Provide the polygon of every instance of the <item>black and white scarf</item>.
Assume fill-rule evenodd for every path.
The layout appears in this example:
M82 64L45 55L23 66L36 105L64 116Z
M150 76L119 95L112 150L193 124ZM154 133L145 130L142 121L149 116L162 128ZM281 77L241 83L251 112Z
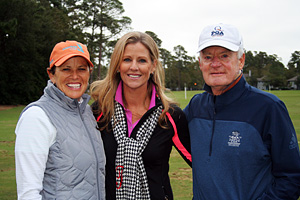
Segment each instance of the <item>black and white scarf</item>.
M122 107L119 103L115 102L115 113L112 117L113 133L118 145L115 166L116 164L116 200L149 200L150 196L146 172L142 158L142 153L147 145L150 138L157 124L158 119L162 112L162 106L157 107L149 116L146 120L140 127L137 132L136 140L132 138L127 137L127 124L125 115Z

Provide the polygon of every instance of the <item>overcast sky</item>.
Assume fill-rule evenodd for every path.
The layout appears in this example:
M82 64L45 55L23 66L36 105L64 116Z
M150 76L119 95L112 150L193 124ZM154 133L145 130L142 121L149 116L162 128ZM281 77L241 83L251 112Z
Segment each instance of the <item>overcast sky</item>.
M282 59L282 63L286 65L290 59L291 55L295 50L300 51L300 0L205 0L146 0L120 0L123 4L125 11L124 16L129 16L132 20L132 28L136 31L153 31L162 41L162 47L173 53L173 47L179 45L183 46L190 56L196 56L198 40L200 34L203 28L207 25L218 23L225 23L235 25L240 31L243 37L244 43L244 48L249 51L261 51L265 52L269 55L275 54Z

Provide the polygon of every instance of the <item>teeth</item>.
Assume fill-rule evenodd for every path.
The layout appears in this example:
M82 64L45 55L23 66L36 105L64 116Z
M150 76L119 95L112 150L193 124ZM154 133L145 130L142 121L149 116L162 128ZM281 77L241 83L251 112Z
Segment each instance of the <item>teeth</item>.
M140 77L140 75L129 75L129 77L136 78Z
M81 85L79 84L66 84L70 87L75 88L80 88Z

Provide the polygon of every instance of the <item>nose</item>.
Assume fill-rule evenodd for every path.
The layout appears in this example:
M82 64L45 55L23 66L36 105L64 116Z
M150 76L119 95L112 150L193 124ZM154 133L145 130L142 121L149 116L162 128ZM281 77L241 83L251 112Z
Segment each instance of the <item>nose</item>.
M73 70L71 73L71 75L73 79L77 79L78 77L78 71L77 70Z
M133 61L131 66L130 67L131 70L138 70L139 68L138 67L138 63L135 61Z
M214 57L213 57L211 65L213 67L218 67L222 64L221 63L218 57L216 56Z

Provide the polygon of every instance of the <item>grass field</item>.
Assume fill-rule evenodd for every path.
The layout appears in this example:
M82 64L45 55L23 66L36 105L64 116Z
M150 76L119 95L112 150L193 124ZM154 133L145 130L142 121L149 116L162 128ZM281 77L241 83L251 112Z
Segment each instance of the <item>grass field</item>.
M0 113L0 185L0 200L10 200L17 199L16 192L14 157L14 145L15 137L14 130L20 113L25 106L20 106L5 110L1 110ZM170 163L170 176L175 200L187 200L192 198L192 172L189 166L184 162L176 151L172 151ZM300 138L300 91L270 91L284 101L288 109L296 130L298 141ZM202 91L187 91L187 99L185 99L184 92L173 92L172 94L175 99L180 103L180 107L183 108L187 105L191 97L195 94Z

